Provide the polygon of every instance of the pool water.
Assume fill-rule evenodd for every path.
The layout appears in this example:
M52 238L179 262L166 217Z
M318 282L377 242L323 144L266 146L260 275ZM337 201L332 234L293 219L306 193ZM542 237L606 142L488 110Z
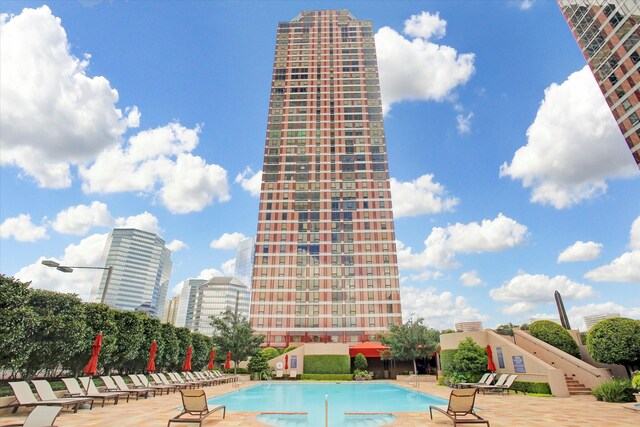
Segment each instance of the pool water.
M210 406L225 404L228 411L267 412L307 412L306 415L292 415L266 414L260 416L261 421L278 426L290 425L301 426L325 426L325 394L328 400L330 426L365 425L382 425L392 421L394 417L384 413L399 412L413 412L428 411L429 405L434 404L438 405L447 404L447 400L387 383L370 383L360 382L338 383L281 383L267 382L213 398L207 399ZM379 414L359 414L351 415L344 412L373 412ZM365 419L370 422L366 424L360 424Z

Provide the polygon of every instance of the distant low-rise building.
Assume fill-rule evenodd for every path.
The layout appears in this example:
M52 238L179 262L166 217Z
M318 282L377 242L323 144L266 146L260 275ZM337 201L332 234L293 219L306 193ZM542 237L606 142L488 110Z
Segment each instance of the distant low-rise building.
M622 316L618 313L602 313L604 314L599 314L587 316L584 317L585 324L587 330L590 330L594 325L603 320L613 318L618 318Z
M482 322L477 321L475 322L461 322L455 323L455 328L456 332L483 331L483 326Z
M177 312L180 298L178 294L165 302L165 307L163 315L161 319L163 323L167 323L175 325L177 317Z

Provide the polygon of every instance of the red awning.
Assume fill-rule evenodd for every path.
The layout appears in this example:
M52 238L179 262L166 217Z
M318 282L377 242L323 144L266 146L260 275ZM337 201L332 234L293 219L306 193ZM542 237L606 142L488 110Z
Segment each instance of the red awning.
M355 357L358 353L362 353L364 357L371 358L380 358L380 352L391 349L389 347L385 346L379 342L371 342L367 341L355 346L349 348L350 357Z

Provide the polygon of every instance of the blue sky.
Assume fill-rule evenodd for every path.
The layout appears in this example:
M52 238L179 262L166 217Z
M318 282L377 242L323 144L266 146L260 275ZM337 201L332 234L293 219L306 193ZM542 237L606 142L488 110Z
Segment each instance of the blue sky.
M403 312L423 317L430 326L449 329L454 322L482 320L488 328L505 322L522 323L533 317L556 317L553 290L561 291L573 326L584 328L582 316L610 311L640 319L640 174L557 5L551 1L330 1L90 2L2 2L0 65L0 272L33 282L34 287L77 293L86 299L93 279L91 270L64 274L40 265L42 259L53 258L70 265L98 265L107 233L115 226L136 227L159 233L173 251L170 296L184 279L230 273L238 239L256 234L258 195L277 22L291 20L303 9L348 8L357 18L373 20L379 61L400 268Z

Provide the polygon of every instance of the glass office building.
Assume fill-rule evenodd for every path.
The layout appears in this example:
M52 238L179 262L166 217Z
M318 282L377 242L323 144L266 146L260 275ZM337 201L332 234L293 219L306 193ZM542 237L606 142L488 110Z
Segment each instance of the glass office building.
M387 330L389 325L401 323L401 311L396 246L377 62L372 21L358 19L345 10L304 11L292 20L278 24L268 118L251 295L251 325L257 332L265 335L267 345L283 347L292 343L313 341L354 343L372 339Z

